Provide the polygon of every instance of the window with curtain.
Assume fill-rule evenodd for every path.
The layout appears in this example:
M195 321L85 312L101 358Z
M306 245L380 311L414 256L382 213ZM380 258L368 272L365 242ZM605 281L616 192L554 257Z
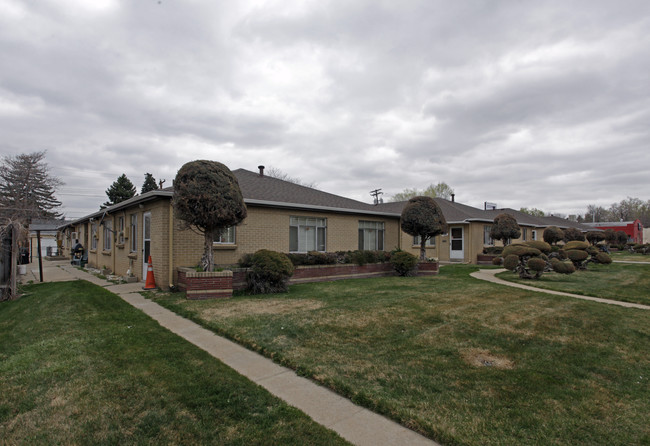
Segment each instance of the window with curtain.
M494 246L494 241L491 236L490 234L491 230L491 226L489 225L484 225L484 246Z
M292 252L326 251L326 242L327 220L324 218L313 218L292 216L290 219L290 242L289 251Z
M110 220L105 220L103 224L104 228L103 233L104 237L104 242L103 249L106 251L110 251L112 248L112 221Z
M359 221L359 239L358 250L384 250L384 238L385 226L384 222L370 221Z

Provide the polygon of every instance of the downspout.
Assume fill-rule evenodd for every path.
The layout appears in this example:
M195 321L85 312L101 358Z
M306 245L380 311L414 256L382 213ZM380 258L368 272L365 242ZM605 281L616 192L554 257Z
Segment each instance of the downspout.
M173 272L174 268L173 257L173 206L172 201L170 198L169 213L169 249L168 258L169 272L168 270L169 278L169 289L173 288Z
M398 243L397 247L400 251L402 246L401 239L401 215L398 221L397 233L397 237Z

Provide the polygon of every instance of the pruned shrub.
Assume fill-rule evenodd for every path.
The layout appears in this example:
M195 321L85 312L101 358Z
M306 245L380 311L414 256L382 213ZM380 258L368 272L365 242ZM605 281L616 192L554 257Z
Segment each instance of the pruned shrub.
M412 275L417 269L418 262L418 258L412 254L408 252L404 251L400 251L394 253L391 258L390 261L398 275L403 276L408 276Z
M594 256L593 257L596 263L603 264L610 264L613 262L612 261L611 257L607 254L603 252L599 252Z
M576 228L570 227L564 230L564 240L565 242L576 241L584 241L585 237L582 232L578 229Z
M515 271L519 263L519 256L518 256L514 254L509 254L511 255L508 255L504 258L503 267L511 271Z
M549 254L551 251L551 245L548 243L544 241L529 241L524 243L524 245L534 248L538 249L540 251L545 254Z
M505 247L502 254L504 258L510 255L515 255L520 257L523 256L538 256L541 254L541 250L522 244L513 244Z
M605 240L605 235L604 231L588 231L585 236L587 241L593 245L595 245L599 242Z
M253 254L248 253L243 255L242 255L238 262L239 267L244 268L248 268L252 266L252 264Z
M556 258L550 260L553 271L562 274L571 274L575 272L575 268L573 264L564 262Z
M259 250L252 256L250 269L247 275L247 282L249 290L254 294L262 294L284 292L288 291L288 280L292 276L294 269L293 265L289 259L285 254L268 250Z
M539 257L533 257L529 259L527 263L527 267L531 270L537 272L541 274L545 269L546 267L546 261Z
M567 243L566 243L563 248L565 251L572 250L584 250L588 249L590 245L589 244L588 242L580 241L571 241Z
M589 255L586 251L574 249L569 250L565 251L567 258L573 262L580 262L586 260L589 256Z
M316 251L311 251L307 253L293 253L287 254L287 256L294 266L311 265L323 265L336 264L338 261L338 257L336 253L328 253Z
M505 259L501 256L498 256L492 259L492 264L496 266L500 266L503 264L504 260Z

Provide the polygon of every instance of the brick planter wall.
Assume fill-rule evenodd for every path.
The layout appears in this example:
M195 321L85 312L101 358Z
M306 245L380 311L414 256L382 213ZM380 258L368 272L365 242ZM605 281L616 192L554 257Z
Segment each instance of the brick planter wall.
M477 254L477 264L487 264L492 265L492 260L497 257L497 255L491 254Z
M203 299L219 297L232 297L232 290L242 290L246 288L246 268L235 268L231 271L213 272L215 273L197 272L190 268L178 268L178 284L180 289L186 291L188 299ZM361 266L352 264L299 266L295 268L294 273L289 282L291 284L315 282L322 282L355 278L365 278L395 275L392 264L388 263L368 264ZM419 263L417 276L426 276L438 274L438 263Z
M418 269L417 276L423 276L434 275L438 274L439 270L439 265L437 262L433 263L425 262L420 262L422 263L418 263Z
M190 268L178 268L178 285L180 289L186 292L187 299L194 299L192 300L231 297L233 290L233 271L209 272L197 272Z

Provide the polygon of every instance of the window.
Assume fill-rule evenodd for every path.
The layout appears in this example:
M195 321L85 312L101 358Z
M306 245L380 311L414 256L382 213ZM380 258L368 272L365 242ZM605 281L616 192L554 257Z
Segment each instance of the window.
M527 241L527 228L521 228L522 235L522 239L523 241Z
M536 230L532 230L531 233L531 240L535 241L536 239L537 241L537 232Z
M425 246L434 247L436 246L435 241L435 237L431 237L426 241ZM420 236L414 236L413 239L413 245L418 246L420 246L421 242L421 240Z
M296 217L292 216L290 219L290 241L289 252L300 252L319 251L324 252L326 249L326 231L327 223L325 218L318 218Z
M131 214L130 219L130 235L129 233L130 239L130 252L136 252L137 248L137 214Z
M112 240L112 221L110 220L105 220L103 224L104 228L103 233L104 237L104 243L103 248L106 252L111 250Z
M491 236L491 228L493 228L489 225L484 225L484 246L494 246L494 241Z
M359 250L384 250L384 222L364 221L359 221L359 242L358 246Z
M92 250L96 250L97 249L98 231L98 227L97 223L91 223L91 245L90 249Z
M235 228L236 227L232 226L221 230L215 231L214 238L214 243L219 244L235 244Z
M124 233L125 225L124 216L120 216L119 218L118 216L118 244L123 245L124 245L125 240Z

